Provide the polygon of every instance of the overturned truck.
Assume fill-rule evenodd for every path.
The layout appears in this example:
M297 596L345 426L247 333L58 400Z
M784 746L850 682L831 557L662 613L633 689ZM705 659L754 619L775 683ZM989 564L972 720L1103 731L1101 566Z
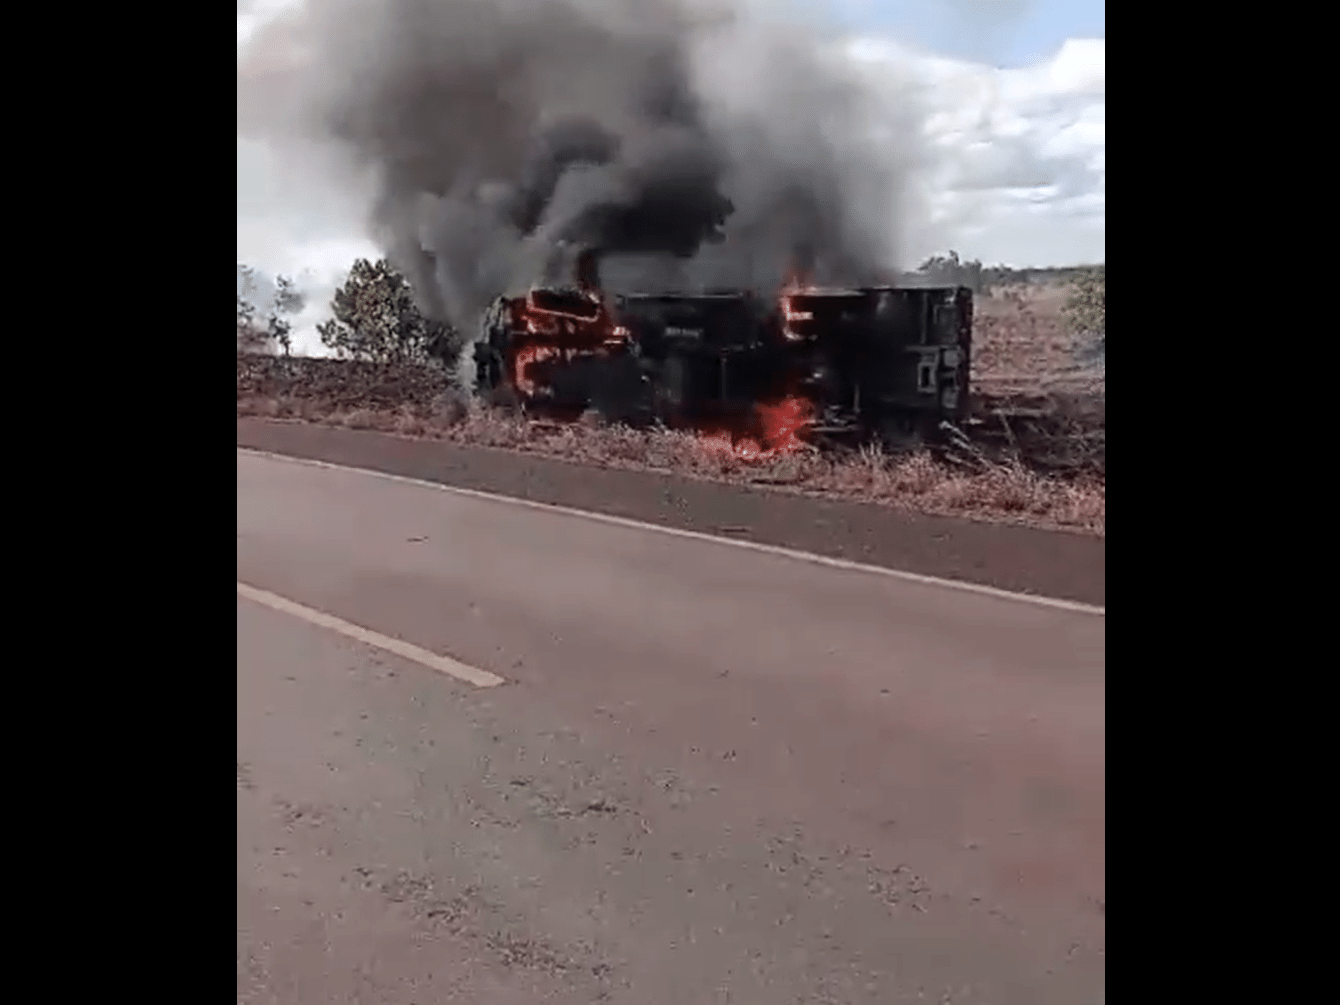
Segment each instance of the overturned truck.
M937 439L944 422L957 423L967 414L973 294L966 288L868 288L832 291L791 285L771 301L743 291L608 296L579 272L579 283L568 289L534 289L524 297L498 298L487 312L475 351L477 391L486 395L507 394L530 413L572 419L592 409L609 421L705 430L771 450L781 436L810 440L879 440L893 450Z

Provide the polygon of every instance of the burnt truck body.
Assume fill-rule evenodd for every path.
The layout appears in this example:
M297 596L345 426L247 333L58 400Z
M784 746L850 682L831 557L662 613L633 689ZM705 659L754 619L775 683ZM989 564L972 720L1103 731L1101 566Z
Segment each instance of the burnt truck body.
M804 291L782 296L780 312L782 338L793 356L801 393L815 404L813 432L875 434L892 446L933 436L943 421L960 422L967 416L972 323L972 291L964 287L908 289L877 287L846 291Z
M893 447L932 438L944 420L957 423L966 415L973 304L969 288L871 288L848 290L795 289L771 301L740 291L693 294L632 294L607 297L590 288L533 291L524 298L498 299L487 313L475 352L477 390L486 394L507 388L529 411L572 417L592 408L610 420L638 424L657 420L672 427L729 428L746 433L758 405L799 398L807 405L806 436L860 439L876 437Z

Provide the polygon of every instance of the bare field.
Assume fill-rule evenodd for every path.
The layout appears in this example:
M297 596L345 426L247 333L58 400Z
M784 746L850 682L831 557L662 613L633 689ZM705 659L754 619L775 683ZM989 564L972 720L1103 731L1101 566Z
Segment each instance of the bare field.
M1106 386L1103 368L1079 363L1084 346L1067 331L1062 313L1068 292L1063 286L1029 285L997 288L974 299L972 387L986 398L1014 395L1042 395L1051 391L1102 396Z
M1079 472L1105 476L1105 368L1094 360L1088 346L1068 331L1063 312L1069 291L1066 286L1034 284L999 287L975 298L972 373L972 416L966 431L970 439L992 459L1018 459L1033 469L1067 477Z

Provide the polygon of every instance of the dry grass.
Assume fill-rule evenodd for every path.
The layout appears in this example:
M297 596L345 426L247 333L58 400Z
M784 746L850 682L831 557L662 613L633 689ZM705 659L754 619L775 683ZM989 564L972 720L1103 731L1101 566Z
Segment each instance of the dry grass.
M1017 463L985 463L972 472L948 466L923 453L895 458L871 447L847 456L827 456L814 449L748 462L720 442L683 432L660 430L644 431L587 422L568 424L531 423L509 412L451 396L440 396L428 405L405 403L393 408L351 408L267 395L238 396L237 414L298 420L538 454L588 465L662 471L693 477L765 486L780 490L854 499L926 512L1072 529L1102 536L1105 532L1105 480L1100 476L1077 479L1048 478Z
M1068 330L1062 313L1069 290L1063 286L1002 286L974 299L972 387L980 393L993 394L1061 388L1102 392L1105 382L1101 371L1080 362L1083 346Z

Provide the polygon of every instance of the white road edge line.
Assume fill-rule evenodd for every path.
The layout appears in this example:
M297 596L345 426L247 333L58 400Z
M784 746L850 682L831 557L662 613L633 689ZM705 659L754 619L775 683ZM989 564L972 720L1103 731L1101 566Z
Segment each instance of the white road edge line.
M501 677L397 639L392 638L348 622L325 613L238 581L237 592L239 596L346 636L369 646L387 651L478 687L492 687L506 683Z
M293 456L246 447L237 447L238 453L277 461L355 473L481 500L501 503L628 528L734 547L848 571L857 571L920 584L946 588L1067 611L1105 617L1105 607L998 588L980 584L925 575L816 554L774 545L723 537L616 516L428 481L364 468Z

